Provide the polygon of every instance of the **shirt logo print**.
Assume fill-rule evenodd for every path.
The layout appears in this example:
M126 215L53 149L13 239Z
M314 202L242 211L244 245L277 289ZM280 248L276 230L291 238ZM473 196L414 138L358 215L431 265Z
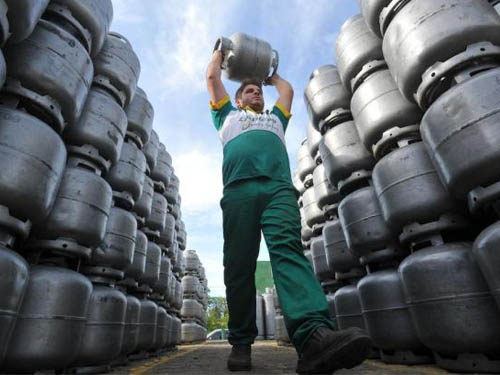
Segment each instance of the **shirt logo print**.
M257 115L251 115L247 113L241 113L238 119L240 123L241 130L245 131L252 128L258 129L269 130L267 131L277 132L279 128L276 119L268 115L259 114Z

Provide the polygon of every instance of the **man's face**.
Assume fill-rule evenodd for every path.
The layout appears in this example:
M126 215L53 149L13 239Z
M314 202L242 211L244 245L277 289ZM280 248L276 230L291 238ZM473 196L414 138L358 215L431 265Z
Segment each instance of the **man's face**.
M264 100L261 88L253 84L249 84L244 88L240 99L236 100L239 107L243 108L247 106L258 112L262 111L264 107Z

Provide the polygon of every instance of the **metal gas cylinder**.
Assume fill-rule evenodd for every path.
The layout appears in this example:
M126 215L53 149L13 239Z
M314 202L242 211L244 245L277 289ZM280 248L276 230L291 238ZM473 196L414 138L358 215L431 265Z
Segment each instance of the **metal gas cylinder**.
M331 278L335 275L330 272L330 271L327 263L324 244L322 235L317 237L313 238L311 245L312 262L314 271L317 277L321 281L326 280Z
M169 183L165 190L164 195L167 199L168 203L173 204L177 203L176 202L178 197L179 187L180 182L178 177L173 172L172 174Z
M8 80L3 88L3 93L13 95L26 106L29 111L42 119L59 133L64 129L66 123L75 123L81 115L89 90L93 74L93 67L92 62L87 52L79 42L68 32L55 24L44 20L40 20L31 35L21 43L11 45L4 49L5 58L9 67Z
M180 318L176 316L174 317L173 332L173 345L179 345L181 342L181 338L182 322Z
M389 4L391 0L358 0L361 9L361 13L368 27L374 34L380 38L382 35L380 29L380 21L379 23L380 14L385 6L386 7Z
M374 60L379 60L383 59L382 48L382 40L370 31L361 15L358 14L351 17L345 21L340 30L336 42L335 49L338 71L345 88L349 91L352 91L351 80L360 72L364 65Z
M178 198L178 201L173 205L171 205L171 207L170 212L175 219L176 221L180 216L181 215L180 208L180 202Z
M175 284L175 306L180 310L182 307L183 293L182 286L181 282L176 279Z
M135 351L138 343L139 328L140 320L140 314L141 304L139 300L134 296L127 294L126 297L126 311L125 315L123 337L120 354L125 356Z
M186 248L186 240L187 235L184 221L180 220L179 221L179 230L177 233L177 239L179 246L180 250L185 250Z
M131 265L125 269L125 278L131 278L137 281L141 278L144 273L146 269L146 260L147 254L148 240L145 234L141 230L137 230L136 235L136 239L134 249L133 261Z
M317 201L318 207L322 210L324 210L325 206L329 206L337 203L340 199L340 195L337 189L331 184L326 175L324 166L321 162L315 169L313 173L313 181L314 195Z
M396 269L388 269L372 273L364 277L357 283L362 311L367 331L376 347L380 349L381 359L387 363L412 364L425 363L432 363L431 357L417 337L415 329L411 320L410 313L404 297L402 285Z
M146 176L145 177L142 192L138 200L134 203L133 211L137 214L138 218L141 222L142 226L148 221L152 211L153 203L154 189L154 185L153 180Z
M152 348L155 343L156 339L157 315L158 305L152 301L145 298L141 298L140 301L140 314L138 340L135 352L139 352L146 351Z
M170 248L172 245L174 240L175 232L175 218L169 213L166 214L165 226L164 231L163 229L160 233L159 245L166 247L164 248Z
M394 237L383 218L382 213L375 191L372 187L365 187L350 194L341 201L338 211L340 220L348 247L356 254L362 257L370 257L373 252L384 250L393 249L393 254L387 254L388 256L395 255L396 250L394 245L395 241Z
M93 83L109 92L120 105L125 108L131 103L135 93L140 72L140 62L130 43L126 38L116 32L111 32L107 34L102 50L94 58L95 74Z
M494 297L498 306L500 306L500 278L498 272L498 267L500 263L500 259L498 249L498 245L500 242L500 222L497 222L484 229L474 242L473 251L474 256L490 289L491 293Z
M60 25L72 33L94 58L99 53L103 45L113 17L113 8L111 0L88 0L84 1L72 0L52 0L49 5L43 18Z
M474 207L483 205L494 197L498 190L497 183L500 179L500 150L495 146L500 137L500 132L496 125L500 117L497 112L500 107L495 98L500 94L500 89L496 83L500 76L500 69L496 68L473 76L457 84L437 99L427 111L422 121L421 131L423 140L428 150L432 160L442 180L453 196L459 199L465 199L469 193L469 207L475 211ZM464 161L464 145L466 145L467 157Z
M174 268L176 267L177 256L177 253L180 251L176 240L175 239L172 245L168 250L168 254L170 259L171 259L173 269Z
M142 88L137 87L133 100L126 108L126 112L128 121L127 131L127 135L133 139L139 145L141 149L148 143L153 126L154 112L153 106L149 101L146 94Z
M164 191L169 184L171 176L173 172L172 163L172 157L167 151L164 144L160 143L156 166L151 172L152 179L163 185L160 189L160 191Z
M422 81L422 76L427 69L437 62L443 62L465 50L467 46L479 42L488 41L496 45L500 45L500 20L495 11L487 1L467 0L406 1L402 0L393 0L383 11L381 15L381 29L384 35L383 42L383 52L390 70L399 88L408 100L413 101L418 88Z
M299 208L301 219L301 237L303 241L307 242L311 239L312 235L312 228L310 228L307 224L305 220L305 214L304 210L302 197L300 197L299 200Z
M454 201L440 180L438 174L431 161L423 143L419 142L398 149L387 155L378 162L373 171L373 185L385 220L394 233L400 233L406 225L416 223L423 224L439 220L442 215L459 211L458 203ZM450 221L449 225L453 225Z
M0 301L0 363L2 362L6 352L9 347L10 338L15 326L18 315L29 281L29 267L26 261L18 254L2 246L0 248L0 294L2 298Z
M274 74L277 70L279 62L278 52L272 49L271 45L265 41L241 32L232 35L228 38L224 37L220 37L215 44L214 50L220 50L223 56L222 69L225 70L227 78L234 81L242 81L246 79L252 78L263 81Z
M173 306L175 298L175 286L176 288L175 281L175 276L173 270L172 271L170 275L168 286L168 292L167 290L166 301L170 304L168 305Z
M93 248L101 244L104 238L112 200L112 193L109 184L102 178L93 172L83 168L71 167L71 158L66 169L53 207L49 216L44 222L34 226L31 233L31 239L29 245L38 249L49 250L64 256L90 258Z
M419 107L402 96L384 61L373 61L366 65L354 80L357 88L353 94L350 108L361 140L367 149L373 152L378 159L387 151L381 150L386 142L395 142L392 134L385 133L393 128L401 128L419 124L423 114ZM418 133L418 128L414 126L413 133Z
M171 273L171 263L169 259L166 255L162 255L160 259L160 265L159 278L157 282L152 286L154 292L162 296L166 294L168 290L169 285L168 285Z
M281 315L276 315L275 321L276 329L276 340L279 342L286 343L290 342L290 339L285 324L283 315L279 314Z
M349 91L345 89L340 78L338 70L335 65L324 65L314 70L310 76L304 94L304 98L311 122L310 126L319 131L319 123L327 117L333 110L340 109L349 109L351 97ZM314 155L310 155L314 158Z
M183 299L181 311L181 316L182 314L183 319L200 319L201 317L202 306L200 304L197 300L189 298L185 298L187 299Z
M172 330L174 322L173 321L173 316L167 311L166 330L166 342L164 346L164 348L170 348L172 345Z
M4 0L5 5L8 7L8 11L6 15L8 22L5 30L4 22L2 22L3 35L1 39L2 45L7 37L10 44L19 43L28 37L33 31L41 16L45 10L50 0Z
M398 271L402 281L406 301L409 306L418 337L422 343L433 351L437 364L451 371L484 372L500 372L500 362L496 356L500 349L500 317L496 303L472 254L472 244L455 242L427 248L417 251L402 261Z
M346 329L352 327L357 327L365 330L365 326L360 303L359 292L356 285L347 285L337 290L334 295L334 303L338 326L340 330Z
M266 334L266 339L274 339L276 330L275 319L276 314L274 302L274 297L272 293L263 293L264 307L265 320Z
M142 192L145 177L146 165L146 160L144 154L134 143L128 142L124 142L118 162L112 166L106 176L106 179L112 187L114 193L115 199L120 199L126 206L131 208L139 198Z
M194 322L191 321L182 323L181 334L181 339L182 343L192 343L200 341L198 330L199 326Z
M318 130L314 128L312 122L309 122L307 126L307 143L309 152L312 158L314 159L317 157L318 153L319 143L321 139L321 134Z
M175 264L174 271L180 275L184 274L185 270L185 259L182 251L179 250L177 253L177 256Z
M162 232L165 228L166 217L168 210L168 204L166 198L161 194L157 192L153 192L153 199L151 213L146 221L146 225L149 229Z
M106 285L94 283L87 313L87 319L77 355L69 367L79 368L91 367L110 364L111 360L119 355L121 350L122 344L127 306L127 298L122 292Z
M182 323L181 319L179 318L180 317L176 318L176 328L175 326L176 332L176 340L178 346L181 342L181 339Z
M129 212L123 209L116 207L111 207L106 229L106 235L101 245L94 249L92 256L89 262L90 265L99 266L95 268L109 267L115 270L125 270L133 263L134 251L137 233L137 223L135 217ZM122 278L117 275L116 277Z
M200 283L198 277L196 276L189 275L185 275L182 279L182 283L183 291L185 296L198 294L197 293L200 286Z
M79 345L84 333L87 313L93 286L88 279L79 273L62 268L50 266L36 265L31 267L30 278L15 328L1 369L7 373L26 372L34 372L43 370L62 369L72 363L78 353Z
M292 175L292 182L294 186L294 188L300 193L298 194L303 194L303 193L305 190L304 184L303 184L298 175L298 171L296 169Z
M257 335L257 339L262 341L265 337L265 332L264 305L264 301L262 295L257 294L256 297L256 317Z
M375 160L372 155L365 147L361 141L353 121L346 121L328 130L324 135L319 145L319 149L324 166L326 175L329 181L340 191L341 195L346 195L359 181L367 179L371 176L371 170L375 164Z
M185 258L186 264L185 269L187 273L191 273L198 274L200 266L200 261L196 251L194 250L186 250L185 253Z
M63 142L59 136L43 122L23 112L4 106L0 106L0 137L2 141L0 148L0 205L8 208L8 214L13 216L22 221L30 220L34 223L42 223L47 217L55 201L57 192L62 179L66 162L66 150ZM22 236L28 235L26 230ZM8 225L3 218L4 225Z
M331 320L334 322L335 327L339 328L338 327L338 325L336 316L335 305L335 301L334 296L335 292L329 292L325 294L328 305L328 307Z
M298 175L301 181L304 182L307 176L313 173L316 164L310 154L308 148L307 141L306 137L301 143L301 145L298 151L298 165L297 169Z
M63 137L71 154L77 155L85 160L87 160L105 173L109 171L109 168L117 162L121 151L127 125L127 119L124 110L104 91L94 86L90 91L81 115L78 121L68 123L63 133Z
M157 322L156 335L155 342L152 349L159 350L165 346L167 342L168 336L168 327L167 312L164 307L159 306L157 312Z
M145 144L144 149L144 153L146 157L147 162L149 169L150 173L156 166L159 149L159 144L160 142L159 137L155 130L151 130L149 141Z
M152 241L148 241L147 254L145 271L142 276L138 280L140 284L146 284L151 287L157 283L159 279L160 275L161 250L159 246Z
M337 272L341 272L341 273L350 271L352 268L360 266L359 257L354 254L347 244L342 227L339 219L332 219L334 220L327 221L323 229L322 235L325 251L326 261L330 274L333 275Z
M302 196L303 198L303 209L305 221L308 226L312 228L315 224L319 224L325 221L325 215L318 205L318 200L316 196L314 187L312 186L307 189Z

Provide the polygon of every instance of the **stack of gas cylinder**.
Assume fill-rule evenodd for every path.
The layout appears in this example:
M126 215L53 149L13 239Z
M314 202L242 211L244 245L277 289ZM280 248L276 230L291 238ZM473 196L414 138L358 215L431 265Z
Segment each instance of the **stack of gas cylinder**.
M258 340L276 340L276 325L277 313L275 305L276 293L274 288L266 288L263 294L256 293L256 323L258 332L257 337Z
M182 279L183 297L181 313L182 323L182 334L181 339L183 343L192 343L205 341L207 334L206 326L207 322L206 317L207 313L208 293L207 281L204 268L195 250L185 250L185 273Z
M132 357L142 358L180 344L182 299L183 251L186 246L186 234L180 211L179 181L173 172L172 160L153 128L154 112L145 92L137 87L140 70L140 63L130 43L122 36L109 30L113 12L111 0L45 0L0 0L0 41L3 45L0 68L0 180L0 372L12 373L46 371L107 371L111 363L122 364Z
M411 364L432 363L451 371L496 373L500 372L500 185L500 84L500 18L488 0L359 0L362 14L351 17L342 25L336 44L337 65L322 66L311 73L304 99L310 115L307 140L302 143L294 184L301 193L302 237L304 248L325 290L332 314L341 330L351 326L365 327L373 340L375 353L386 363Z

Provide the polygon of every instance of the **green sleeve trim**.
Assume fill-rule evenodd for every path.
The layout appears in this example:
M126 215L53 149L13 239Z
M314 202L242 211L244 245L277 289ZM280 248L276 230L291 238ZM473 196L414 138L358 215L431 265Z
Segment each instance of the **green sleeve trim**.
M233 110L235 110L230 100L227 100L220 108L216 109L215 110L212 106L211 109L211 114L213 123L217 131L219 131L222 127L225 120L228 114Z
M273 107L273 108L271 112L272 113L276 115L280 120L283 126L283 129L286 131L291 115L290 116L288 112L286 115L283 111L279 108L283 106L278 103ZM288 114L289 116L288 118L287 115Z

